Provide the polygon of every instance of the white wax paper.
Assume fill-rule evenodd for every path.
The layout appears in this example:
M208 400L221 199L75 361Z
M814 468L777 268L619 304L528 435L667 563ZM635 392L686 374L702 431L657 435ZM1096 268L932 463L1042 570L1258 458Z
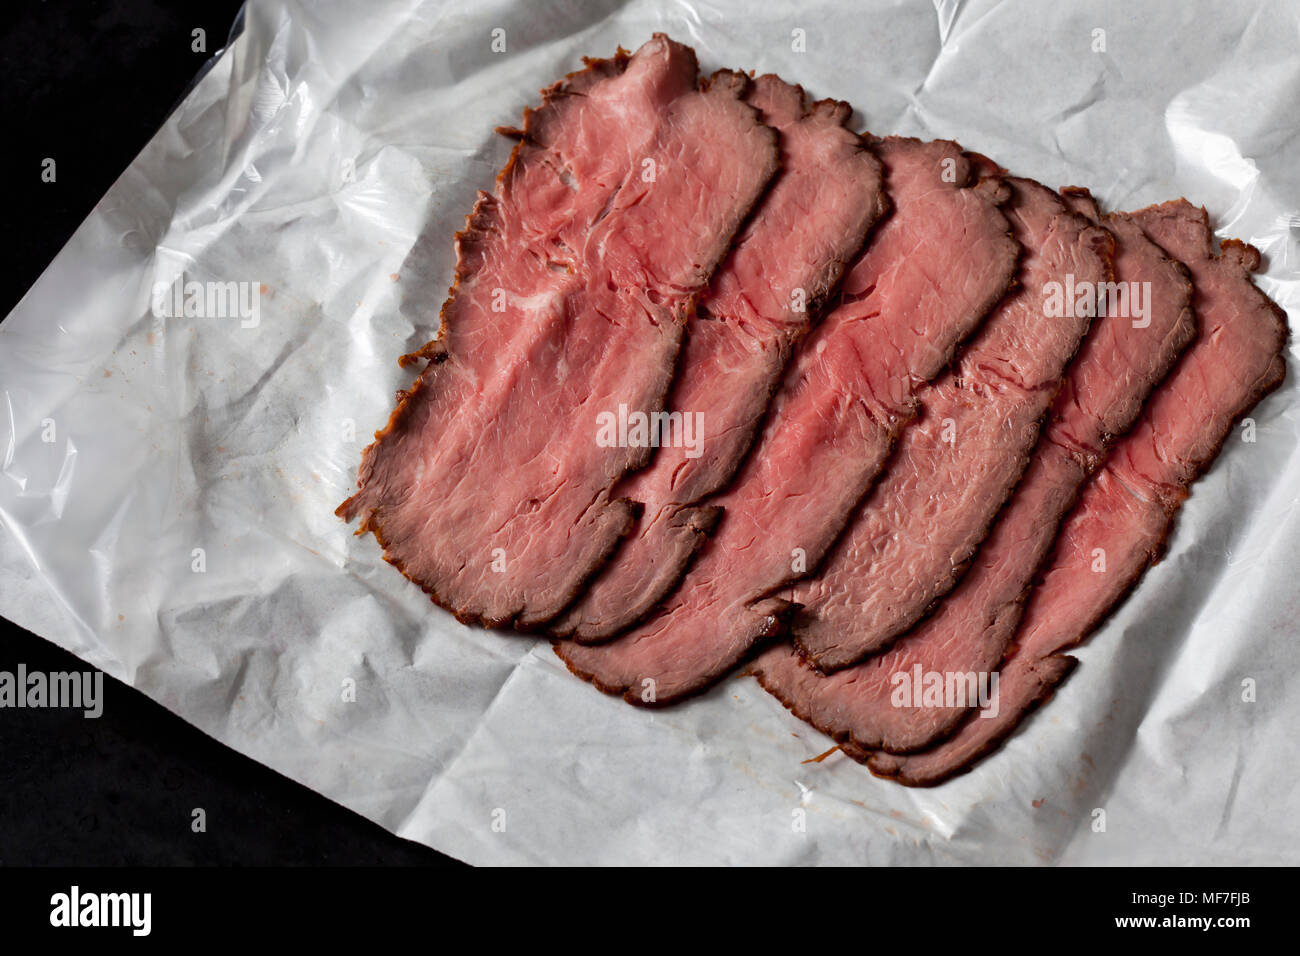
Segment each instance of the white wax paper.
M1260 286L1300 319L1300 11L1294 3L892 2L495 2L458 5L410 0L250 2L245 29L112 188L0 330L0 613L136 687L214 737L401 834L473 863L1085 863L1300 862L1295 730L1300 724L1300 586L1296 375L1255 411L1256 442L1233 438L1183 510L1169 556L1082 653L1083 665L1025 731L971 775L923 792L879 780L841 754L805 764L832 745L745 679L732 679L685 706L649 713L600 694L567 673L543 641L464 628L435 606L331 513L353 487L360 451L411 377L395 359L433 336L453 260L452 238L480 188L489 189L511 146L491 129L515 123L541 86L620 45L633 50L658 29L696 48L703 67L771 70L821 96L849 99L872 131L950 137L1046 184L1087 184L1109 208L1131 208L1183 195L1207 206L1220 233L1252 241L1268 258ZM251 281L263 286L260 321L152 317L149 290L182 274L195 281ZM1257 701L1241 700L1245 679L1256 681Z

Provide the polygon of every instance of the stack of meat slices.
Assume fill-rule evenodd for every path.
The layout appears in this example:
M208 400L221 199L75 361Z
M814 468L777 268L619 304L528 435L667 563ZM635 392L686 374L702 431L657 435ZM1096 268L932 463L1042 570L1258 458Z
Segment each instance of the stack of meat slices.
M1050 190L948 142L853 134L847 103L813 102L780 78L723 71L701 80L691 49L658 34L635 53L594 61L549 89L514 134L519 141L492 195L482 194L457 240L458 265L437 338L402 361L428 363L362 459L358 491L338 512L376 535L388 560L464 622L546 633L572 672L636 705L664 705L701 691L742 665L776 698L878 774L913 786L940 783L994 750L1074 667L1066 651L1086 638L1158 558L1191 482L1211 465L1236 421L1284 377L1285 316L1250 281L1259 253L1233 239L1216 248L1205 211L1180 200L1130 213L1102 213L1084 189Z

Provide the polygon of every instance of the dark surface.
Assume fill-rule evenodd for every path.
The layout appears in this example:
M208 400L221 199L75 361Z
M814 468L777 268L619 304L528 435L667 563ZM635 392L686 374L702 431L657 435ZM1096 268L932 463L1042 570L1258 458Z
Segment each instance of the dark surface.
M0 709L0 863L9 865L236 864L435 864L456 862L388 832L214 741L132 689L105 677L103 715L95 720L69 710ZM0 269L0 314L6 316L188 90L209 59L223 46L242 5L236 0L10 0L0 8L0 128L5 129L6 184L18 205ZM0 671L14 672L20 662L32 671L82 671L87 664L0 618ZM48 156L57 160L57 182L41 182L41 163ZM191 30L206 29L207 52L193 52ZM193 809L206 811L206 833L191 832Z

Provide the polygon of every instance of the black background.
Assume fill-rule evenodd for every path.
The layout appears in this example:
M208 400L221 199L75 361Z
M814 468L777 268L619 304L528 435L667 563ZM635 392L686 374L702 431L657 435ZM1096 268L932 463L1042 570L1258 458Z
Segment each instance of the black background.
M212 740L132 689L105 676L104 715L92 721L71 710L0 710L0 865L330 864L452 864L456 861L388 832ZM0 285L0 315L8 315L90 211L170 114L226 39L241 10L239 0L7 0L0 8L0 120L11 210ZM0 670L87 670L87 664L0 618ZM207 833L191 833L191 812L199 806L207 813ZM56 183L41 182L41 163L47 156L57 160ZM193 29L206 30L206 53L191 50Z

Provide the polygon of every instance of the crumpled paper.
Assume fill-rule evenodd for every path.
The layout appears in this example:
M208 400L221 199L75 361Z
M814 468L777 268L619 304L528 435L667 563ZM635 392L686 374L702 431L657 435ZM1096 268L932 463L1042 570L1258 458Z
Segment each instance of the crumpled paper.
M821 96L849 99L873 132L950 137L1046 184L1088 184L1108 208L1132 208L1184 194L1208 207L1219 232L1252 241L1268 260L1259 285L1300 319L1300 59L1300 10L1291 4L1186 2L1160 4L819 2L441 3L253 0L244 29L113 187L0 330L0 613L141 690L210 735L401 834L473 863L1295 863L1299 858L1294 736L1300 717L1296 488L1300 486L1296 373L1254 412L1256 442L1234 439L1183 509L1169 555L1082 653L1083 666L1012 742L973 773L935 790L912 791L878 779L839 753L808 763L832 745L746 679L732 679L685 706L649 713L604 696L567 674L544 641L467 629L435 607L331 512L353 487L360 451L411 377L394 360L434 335L453 260L451 237L509 153L493 126L514 124L539 87L620 44L632 50L659 29L696 48L703 67L771 70ZM154 317L153 290L181 281L253 283L258 317Z

